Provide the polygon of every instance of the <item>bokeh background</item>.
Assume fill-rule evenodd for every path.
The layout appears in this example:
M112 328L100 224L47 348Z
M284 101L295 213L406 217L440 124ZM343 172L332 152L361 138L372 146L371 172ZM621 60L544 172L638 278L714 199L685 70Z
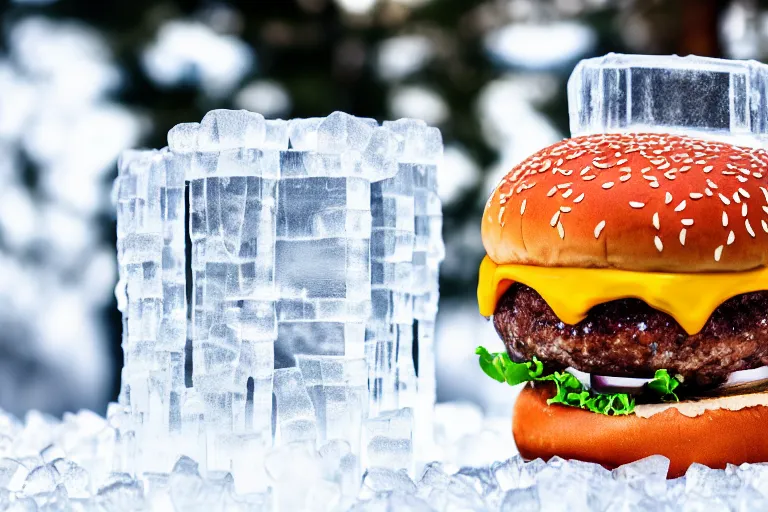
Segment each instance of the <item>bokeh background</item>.
M441 128L447 148L439 187L444 206L447 253L441 276L442 300L438 328L438 400L467 400L498 414L508 415L511 392L481 375L472 352L477 343L500 348L492 326L478 315L474 301L477 266L483 254L478 225L486 197L500 177L519 160L569 134L565 82L578 59L612 52L750 58L768 58L768 1L665 0L261 0L234 2L167 0L0 0L0 407L20 415L32 407L56 414L85 407L104 413L108 401L116 399L122 362L119 318L113 293L116 276L114 215L109 196L119 151L136 146L164 147L166 132L178 122L198 121L213 108L246 108L273 118L324 116L336 109L381 120L415 116Z

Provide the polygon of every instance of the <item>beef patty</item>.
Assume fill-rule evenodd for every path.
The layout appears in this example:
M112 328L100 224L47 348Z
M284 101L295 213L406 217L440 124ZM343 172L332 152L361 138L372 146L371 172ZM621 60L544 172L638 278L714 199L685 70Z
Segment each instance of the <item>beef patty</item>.
M539 294L529 287L515 283L498 302L494 317L495 328L503 339L510 357L516 361L530 360L535 355L549 368L560 369L571 367L586 372L607 376L652 377L657 368L684 376L686 386L709 387L722 382L730 372L768 365L768 292L747 293L727 300L714 311L701 331L689 336L672 317L651 307L639 299L624 299L612 301L592 307L585 319L574 325L564 324Z

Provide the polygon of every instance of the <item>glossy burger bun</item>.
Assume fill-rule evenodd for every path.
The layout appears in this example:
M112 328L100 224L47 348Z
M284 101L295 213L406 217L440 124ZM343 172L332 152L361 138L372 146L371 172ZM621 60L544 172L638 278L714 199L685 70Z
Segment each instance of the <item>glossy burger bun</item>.
M760 406L749 407L734 411L722 409L709 410L696 417L686 416L671 408L647 418L635 416L607 416L563 405L547 405L546 400L555 393L552 384L534 386L527 384L521 392L514 407L512 429L515 441L522 457L531 460L539 457L546 460L554 456L598 463L610 469L656 454L670 458L669 478L681 477L692 463L700 463L713 468L723 469L728 464L754 463L768 461L768 443L765 439L765 426L768 422L768 407Z
M745 148L683 136L656 134L603 134L567 139L538 152L511 170L501 181L489 199L482 219L482 240L488 256L497 264L513 263L546 266L597 267L645 271L693 272L746 270L766 265L768 257L768 155L765 150Z

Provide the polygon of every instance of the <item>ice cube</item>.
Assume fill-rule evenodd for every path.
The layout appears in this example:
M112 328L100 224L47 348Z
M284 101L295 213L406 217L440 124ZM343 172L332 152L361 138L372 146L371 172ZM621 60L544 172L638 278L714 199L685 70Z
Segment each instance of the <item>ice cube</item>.
M22 463L17 460L8 458L2 458L0 461L0 488L4 488L14 492L21 491L24 484L29 473L29 470Z
M68 493L63 485L58 485L53 491L40 493L33 496L39 511L65 511L70 510L70 505Z
M314 407L306 390L302 375L299 369L294 367L275 370L273 379L277 408L276 420L280 429L281 443L309 440L315 442L317 431Z
M266 132L266 124L262 115L244 110L230 110L221 109L208 112L201 121L198 133L198 151L222 151L232 149L263 148Z
M28 475L22 487L22 492L28 496L40 493L52 492L56 487L59 476L58 472L52 464L46 464L32 470Z
M320 122L317 129L317 148L311 148L321 152L334 153L341 153L352 150L362 152L366 147L374 131L374 127L360 119L342 112L334 112Z
M72 461L64 459L57 459L52 462L53 466L59 474L58 480L65 488L70 498L87 498L90 494L90 479L87 471Z
M383 468L369 468L363 478L363 488L361 492L361 499L367 499L381 492L389 491L393 491L404 494L415 494L417 489L415 484L404 470L394 470Z
M171 500L176 510L189 510L197 506L200 495L204 493L205 484L199 474L197 463L183 455L175 465L169 479L169 489Z
M686 470L685 479L685 489L687 494L692 494L701 496L707 498L715 496L723 496L732 495L739 491L743 483L737 474L728 474L721 470L712 469L702 464L694 463Z
M174 126L168 133L168 146L171 151L178 153L188 153L198 150L198 135L200 128L200 123L182 123Z
M413 417L410 407L397 410L384 412L375 418L368 419L365 423L365 438L368 467L381 467L393 469L406 469L409 473L413 471L413 450L412 439Z
M536 487L529 487L518 489L510 489L505 493L499 509L500 512L521 512L536 511L541 509L538 493Z
M350 512L433 512L438 509L434 508L424 500L413 495L407 494L401 494L394 492L386 492L378 495L373 500L360 502L350 509Z
M47 463L49 463L57 459L66 457L66 454L62 448L56 445L52 444L42 450L41 455L42 459Z
M519 455L502 462L495 462L490 466L490 470L498 483L501 490L506 491L512 489L517 489L533 485L534 481L525 470L525 464L523 460Z
M649 478L660 479L665 479L669 468L669 459L660 455L653 455L634 462L623 465L613 470L613 477L619 480L632 481Z
M324 477L326 480L335 482L339 484L343 496L348 497L355 497L359 492L361 479L360 472L360 462L358 457L353 453L348 440L338 440L332 440L323 445L318 452Z
M439 463L431 463L426 466L423 474L417 485L417 495L439 510L446 509L482 511L486 509L484 501L474 488L462 480L446 474Z
M144 496L142 483L130 480L124 481L118 481L100 489L97 494L99 502L104 509L117 512L127 512L145 509Z
M311 118L307 119L294 119L289 122L289 136L291 149L301 151L313 151L317 149L317 131L324 118Z
M491 467L484 466L482 467L464 467L454 474L454 478L460 480L469 485L482 496L487 496L497 491L499 486Z

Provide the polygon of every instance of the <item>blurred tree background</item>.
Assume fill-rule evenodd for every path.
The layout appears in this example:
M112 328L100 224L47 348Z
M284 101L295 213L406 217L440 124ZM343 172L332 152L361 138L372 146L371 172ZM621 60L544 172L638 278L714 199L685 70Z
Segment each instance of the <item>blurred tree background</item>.
M473 306L477 264L483 255L478 226L487 193L512 164L569 133L565 82L578 59L609 53L685 54L758 59L768 52L768 1L662 0L263 0L232 2L178 0L3 0L0 53L0 406L17 413L33 407L56 413L85 406L103 412L107 400L116 398L122 355L119 343L120 319L111 291L116 279L114 256L114 218L108 197L118 152L126 147L166 145L165 133L176 123L199 120L213 108L246 108L273 118L325 116L336 109L379 120L418 117L441 128L447 151L439 189L444 205L447 255L441 275L440 376L440 399L471 399L489 404L481 385L474 391L456 375L468 375L473 345L490 332Z

